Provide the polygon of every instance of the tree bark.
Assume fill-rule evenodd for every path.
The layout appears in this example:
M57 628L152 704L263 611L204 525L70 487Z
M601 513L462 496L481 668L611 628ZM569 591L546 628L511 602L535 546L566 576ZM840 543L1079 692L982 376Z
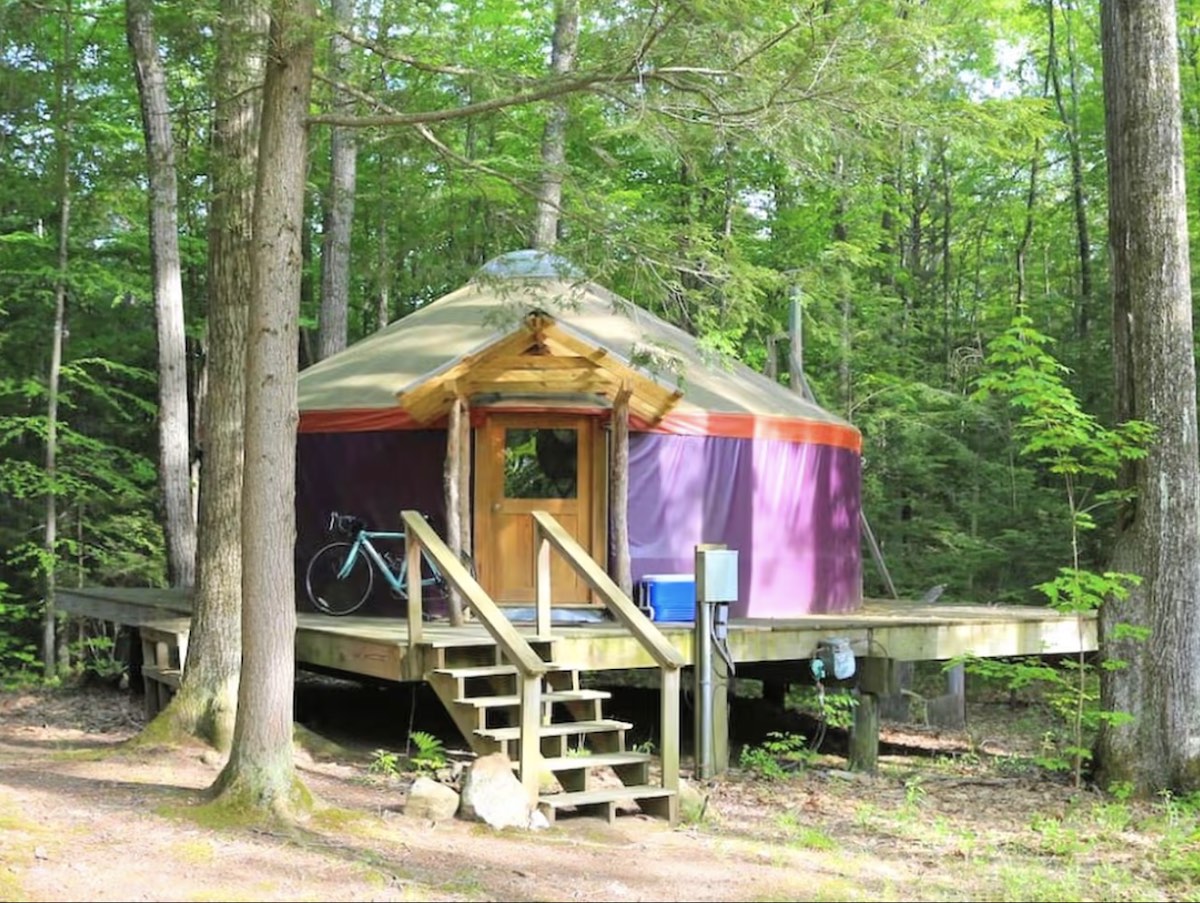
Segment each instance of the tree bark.
M317 355L320 360L344 350L347 344L347 325L349 306L351 244L355 199L357 147L353 128L334 127L331 132L331 173L322 249L322 288ZM331 36L330 57L331 76L339 83L347 83L349 70L349 40L336 30ZM331 0L335 28L349 28L354 22L354 0ZM348 92L335 86L333 90L333 110L343 114L353 109L354 99Z
M632 389L623 385L615 397L612 413L611 448L610 452L611 470L610 475L615 581L624 593L631 596L633 588L628 520L629 446L629 401Z
M551 250L556 244L561 205L565 158L565 139L568 111L564 100L554 100L545 124L541 148L542 169L537 192L537 202L532 242L533 247L540 250ZM578 0L560 0L556 4L557 9L552 44L551 70L554 75L565 75L573 70L578 36Z
M162 716L186 733L193 734L226 751L231 746L236 714L241 655L243 430L247 315L252 289L252 226L261 89L268 18L265 0L222 0L214 84L216 107L210 164L212 174L209 237L207 402L202 406L199 445L202 452L197 580L188 655L180 689Z
M126 31L139 92L145 144L147 152L150 195L149 226L157 334L159 398L158 424L159 442L159 478L167 555L168 580L171 586L191 588L195 581L197 539L191 492L187 367L180 251L178 240L178 200L174 144L164 72L155 40L150 0L126 0Z
M446 542L453 553L460 558L463 550L461 511L461 495L468 490L461 485L462 423L467 403L460 397L456 397L451 403L447 428L447 448L444 471L446 521ZM449 615L452 626L461 626L463 622L462 598L457 589L451 588L448 594Z
M246 368L245 446L242 533L243 563L243 655L236 724L230 758L214 786L221 799L289 819L311 803L295 772L292 737L295 648L295 453L297 420L297 344L302 262L301 240L307 153L307 117L313 73L313 0L274 0L272 11L263 103L254 217L254 244Z
M1109 189L1109 237L1114 317L1114 353L1118 421L1139 417L1157 429L1145 459L1133 463L1122 476L1127 488L1136 489L1135 501L1119 518L1113 563L1116 570L1140 575L1144 582L1124 601L1109 599L1101 610L1101 649L1106 661L1126 663L1122 669L1101 671L1103 707L1134 716L1128 724L1103 728L1097 750L1101 786L1127 781L1143 796L1166 790L1185 793L1200 788L1200 634L1195 600L1200 594L1200 474L1190 276L1177 57L1175 5L1167 0L1104 1L1101 9ZM1123 640L1115 630L1124 623L1149 629L1146 641Z

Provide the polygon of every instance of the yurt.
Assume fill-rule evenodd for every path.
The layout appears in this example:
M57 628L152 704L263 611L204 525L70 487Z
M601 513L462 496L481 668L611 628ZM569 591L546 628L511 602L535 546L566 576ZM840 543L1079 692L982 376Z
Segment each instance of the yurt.
M733 618L780 618L855 610L862 602L860 535L861 434L854 426L740 363L712 359L690 335L588 279L561 257L523 250L491 260L468 283L300 373L297 460L298 569L324 540L329 511L357 514L377 529L398 529L400 509L423 509L439 531L446 527L450 494L481 584L498 603L521 606L533 601L533 510L549 511L609 572L626 555L635 585L692 572L698 543L720 543L738 552L738 600L730 607ZM591 606L588 588L556 563L553 602L562 606ZM363 612L402 617L404 611L384 594ZM629 529L612 529L617 511Z

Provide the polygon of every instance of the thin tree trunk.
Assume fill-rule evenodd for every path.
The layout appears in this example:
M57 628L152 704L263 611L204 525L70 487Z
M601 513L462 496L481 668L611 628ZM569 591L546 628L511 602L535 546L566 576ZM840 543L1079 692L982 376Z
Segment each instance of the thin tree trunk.
M462 548L461 494L467 490L461 485L462 423L466 405L462 398L456 397L451 403L447 428L447 448L444 471L446 521L446 542L450 549L461 560ZM452 626L461 626L463 622L462 599L457 589L452 588L448 595L449 615Z
M611 447L610 451L611 467L610 480L615 576L615 582L627 596L633 592L632 570L628 520L629 443L629 402L631 391L628 386L623 386L615 397L612 413Z
M1102 37L1109 189L1109 233L1118 421L1135 418L1147 421L1157 430L1146 455L1123 475L1137 496L1119 519L1113 561L1116 571L1141 575L1142 583L1124 600L1108 599L1101 610L1101 650L1108 663L1122 662L1120 669L1100 671L1103 708L1133 716L1127 724L1103 726L1097 751L1101 786L1127 781L1139 795L1149 796L1165 790L1183 794L1200 788L1200 613L1195 605L1200 592L1200 443L1198 439L1192 302L1174 2L1167 0L1103 0ZM1148 629L1148 640L1130 640L1117 631L1128 623Z
M62 645L57 640L56 574L57 570L57 439L59 390L65 332L71 203L70 162L74 97L73 10L71 0L66 0L62 16L62 56L58 71L55 134L58 156L56 180L56 192L59 203L59 237L54 290L55 308L50 366L47 383L47 424L45 445L46 519L44 538L45 600L42 625L42 648L44 673L47 678L53 677L66 661L65 636Z
M155 40L150 0L126 0L126 30L138 85L148 163L150 196L149 225L157 333L159 400L159 476L167 553L168 582L173 586L190 588L195 583L196 533L191 494L187 372L180 254L178 240L178 202L174 145L164 73Z
M179 691L160 718L169 719L183 732L200 736L219 749L228 750L233 738L241 663L242 558L241 539L246 332L249 300L252 292L252 229L259 115L268 16L265 0L222 0L214 85L216 107L210 163L212 175L209 236L208 373L209 396L201 411L200 447L202 452L197 581L187 661Z
M1078 116L1078 96L1075 76L1076 68L1075 49L1069 31L1070 11L1066 11L1064 19L1068 27L1068 48L1070 83L1070 105L1069 109L1063 95L1057 49L1055 6L1056 0L1047 0L1048 26L1048 70L1050 74L1056 106L1066 130L1071 166L1072 200L1076 229L1076 239L1080 281L1075 320L1077 337L1086 338L1090 328L1093 287L1092 282L1090 233L1088 223Z
M350 284L351 242L355 201L357 146L353 128L333 127L331 131L331 174L322 250L322 286L317 355L320 360L344 350L347 344ZM349 40L336 30L330 38L330 68L333 78L340 83L347 83L350 67ZM354 18L354 0L331 0L335 30L351 28ZM335 85L333 89L333 111L341 113L351 112L355 99L346 91Z
M307 161L307 118L314 64L312 0L274 0L264 90L254 217L254 248L246 365L245 448L242 531L243 565L243 659L234 739L229 760L214 786L220 797L231 805L268 811L287 819L308 807L310 798L296 777L292 740L295 651L295 462L297 411L297 343L302 264L301 240Z
M554 101L545 124L541 148L541 174L537 192L537 200L532 247L546 251L556 245L562 197L565 160L565 139L568 111L565 101ZM573 70L577 43L579 21L577 0L558 0L552 44L551 71L553 75L565 75Z

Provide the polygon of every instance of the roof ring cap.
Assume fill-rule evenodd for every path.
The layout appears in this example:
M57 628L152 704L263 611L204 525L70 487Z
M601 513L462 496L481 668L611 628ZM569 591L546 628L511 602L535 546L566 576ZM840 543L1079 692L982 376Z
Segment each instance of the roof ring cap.
M581 269L564 257L540 250L527 249L507 253L493 258L480 267L476 274L476 278L488 279L509 278L580 279L585 275Z

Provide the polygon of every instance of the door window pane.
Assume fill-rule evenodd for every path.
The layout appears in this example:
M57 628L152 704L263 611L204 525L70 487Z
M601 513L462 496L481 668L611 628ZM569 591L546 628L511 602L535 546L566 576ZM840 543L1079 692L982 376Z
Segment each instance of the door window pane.
M517 499L572 499L577 497L577 460L578 434L574 428L528 428L524 429L506 429L505 434L505 497Z

